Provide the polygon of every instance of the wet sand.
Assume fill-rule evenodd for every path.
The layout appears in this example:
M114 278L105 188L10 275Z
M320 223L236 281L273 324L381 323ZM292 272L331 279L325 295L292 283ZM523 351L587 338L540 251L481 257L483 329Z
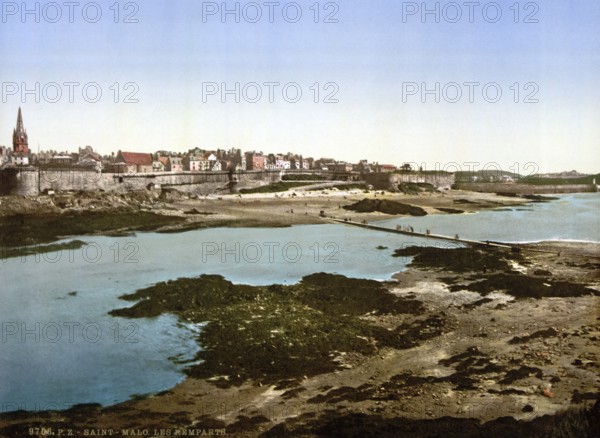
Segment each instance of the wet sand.
M424 209L429 214L448 214L439 208L457 210L463 212L472 212L489 209L521 205L531 202L525 199L499 196L493 194L453 191L442 193L424 193L420 195L408 195L386 192L338 191L328 190L317 192L305 192L298 189L281 194L231 195L221 196L213 196L201 199L183 200L171 204L180 211L195 209L201 212L212 214L201 218L192 218L188 220L208 226L212 223L226 223L233 226L245 226L253 224L263 226L285 226L303 224L318 224L329 218L348 218L372 221L382 220L393 216L378 212L358 213L346 210L342 207L367 199L394 201ZM321 217L321 211L325 217Z

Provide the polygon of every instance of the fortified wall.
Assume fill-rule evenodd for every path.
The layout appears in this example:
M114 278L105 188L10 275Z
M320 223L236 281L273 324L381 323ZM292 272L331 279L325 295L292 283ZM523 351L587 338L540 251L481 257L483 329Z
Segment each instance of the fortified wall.
M593 184L567 185L546 185L540 186L527 184L509 183L460 183L455 185L455 189L479 192L506 194L524 194L528 195L535 194L550 194L573 193L577 193L598 192L597 186Z
M455 175L450 173L438 172L425 173L416 172L412 173L404 173L400 174L394 173L367 173L362 175L366 183L370 184L377 189L397 191L399 183L424 183L431 184L435 189L449 190L455 182Z
M10 195L35 196L48 190L63 191L89 191L100 190L123 193L130 191L153 189L175 189L182 192L200 195L206 195L216 193L234 193L243 188L251 188L279 181L281 177L280 172L266 171L228 173L224 172L190 173L191 172L179 173L123 174L104 173L82 170L57 169L41 171L13 170L2 171L0 179L0 195Z
M237 193L240 189L257 187L280 181L282 174L278 171L247 171L230 174L226 172L176 173L123 174L103 173L84 170L58 169L41 171L8 169L0 172L0 195L10 195L35 196L48 190L63 191L90 191L99 190L122 193L130 191L153 189L175 189L182 192L198 195ZM446 190L451 188L470 191L506 194L552 194L586 192L598 192L598 187L592 184L586 185L547 185L541 186L513 183L455 183L455 175L441 172L427 173L416 172L403 174L387 173L370 173L361 175L365 182L381 190L397 190L399 183L428 183L439 189Z

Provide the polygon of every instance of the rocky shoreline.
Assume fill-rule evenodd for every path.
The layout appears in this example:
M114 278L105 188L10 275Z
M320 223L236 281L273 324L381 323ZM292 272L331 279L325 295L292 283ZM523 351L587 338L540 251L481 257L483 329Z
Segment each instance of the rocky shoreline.
M470 436L593 436L598 433L600 349L600 282L596 244L578 244L560 258L548 252L522 252L473 249L419 249L408 255L401 250L395 255L414 258L411 267L386 283L315 273L295 285L258 287L235 285L216 275L161 283L122 298L136 303L111 313L125 318L153 317L166 312L176 314L185 322L206 323L199 339L203 349L198 358L203 361L188 368L188 379L170 391L106 408L94 405L80 406L64 412L13 413L0 416L0 436L26 436L31 426L72 429L75 436L83 436L89 428L151 431L155 429L220 431L235 436L346 436L354 430L365 436ZM524 294L521 282L496 281L499 274L543 279L532 294ZM493 282L493 292L472 291L472 283ZM546 242L531 247L558 248L558 243Z
M171 390L108 407L81 405L61 412L13 412L0 415L0 437L43 436L50 432L85 436L133 434L155 436L162 429L171 435L294 436L493 436L599 436L600 392L600 244L542 242L523 246L521 253L489 248L399 248L394 254L413 263L389 282L353 279L331 274L313 274L294 285L251 286L234 284L217 275L167 281L123 297L123 308L112 310L111 315L129 318L150 318L170 312L186 323L201 324L199 360L187 368L188 378ZM26 230L4 239L3 244L49 243L58 238L55 226L65 219L67 234L126 233L144 230L171 232L210 226L281 226L328 221L328 217L355 215L370 221L390 217L382 212L350 213L342 207L371 199L376 207L383 200L417 207L429 214L449 214L523 205L528 200L460 192L414 196L391 194L335 191L304 196L300 193L237 196L193 199L175 197L167 200L138 194L135 199L106 197L90 198L70 194L51 199L3 199L0 207L1 227ZM31 231L36 220L43 224L40 231Z
M358 214L361 220L374 221L391 217L386 213L397 214L415 212L419 214L452 214L523 205L531 201L525 199L466 192L428 193L417 195L404 195L390 192L352 190L346 191L332 189L317 192L291 191L281 193L192 197L173 190L158 192L146 191L118 194L99 192L58 193L52 196L24 197L0 197L0 247L10 248L53 243L65 237L96 234L111 235L125 235L140 231L179 232L202 228L227 227L284 227L298 225L327 223L329 218L342 218ZM355 203L367 207L357 212L349 211L343 208ZM391 206L390 210L380 211L377 206Z

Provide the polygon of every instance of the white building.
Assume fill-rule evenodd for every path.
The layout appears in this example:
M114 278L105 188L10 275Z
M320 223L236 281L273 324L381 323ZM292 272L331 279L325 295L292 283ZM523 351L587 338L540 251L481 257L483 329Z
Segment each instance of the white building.
M18 166L28 166L29 164L29 158L27 155L21 154L13 154L10 156L10 160L11 164Z

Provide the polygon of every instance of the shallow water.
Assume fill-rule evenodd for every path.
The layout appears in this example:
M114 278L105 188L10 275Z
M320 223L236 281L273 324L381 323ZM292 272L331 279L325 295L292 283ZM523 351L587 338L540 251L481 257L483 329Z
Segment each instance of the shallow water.
M487 211L470 214L452 215L434 215L412 218L400 218L381 221L380 225L394 227L398 224L411 225L416 231L430 229L432 233L453 236L458 233L460 237L477 240L493 240L507 242L534 242L548 240L581 241L600 242L600 193L591 193L587 194L551 195L561 199L545 203L534 203L524 206L509 208L504 207L499 211ZM462 208L457 204L456 209Z

